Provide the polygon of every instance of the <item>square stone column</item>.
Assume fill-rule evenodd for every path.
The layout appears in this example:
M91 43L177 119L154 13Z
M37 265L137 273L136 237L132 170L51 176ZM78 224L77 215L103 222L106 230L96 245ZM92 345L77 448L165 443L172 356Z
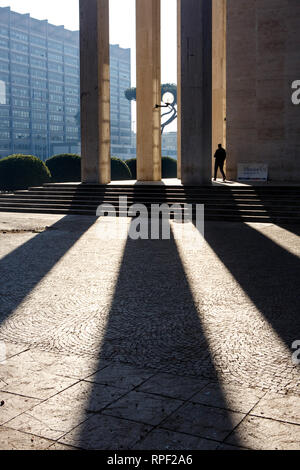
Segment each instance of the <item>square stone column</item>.
M177 178L181 180L181 88L180 84L181 74L181 1L177 0L177 75L178 79L177 94L177 149Z
M111 181L110 138L110 62L109 57L110 53L109 46L109 0L80 0L80 48L81 70L81 134L82 156L82 182L87 183L107 184Z
M212 152L213 156L220 142L223 146L226 149L226 41L227 19L227 12L226 8L227 4L227 0L212 0L213 9L212 16L213 19L212 24L212 56L213 71L212 86L212 103ZM213 171L216 159L212 158Z
M161 181L161 108L154 107L161 104L161 84L160 15L160 0L136 0L136 27L137 57L137 177L139 181Z
M186 185L206 185L211 184L212 173L211 168L212 138L212 0L178 0L179 21L178 28L180 60L179 64L178 83L180 99L178 126L180 148L178 150L181 163L181 175L182 183Z

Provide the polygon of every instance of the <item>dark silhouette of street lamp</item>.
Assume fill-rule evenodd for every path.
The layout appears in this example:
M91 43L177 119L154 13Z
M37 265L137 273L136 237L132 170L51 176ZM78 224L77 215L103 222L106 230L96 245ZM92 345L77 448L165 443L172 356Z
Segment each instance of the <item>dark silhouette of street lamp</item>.
M177 108L176 110L177 102L177 88L176 84L170 83L166 83L161 85L161 97L163 104L157 105L153 109L164 108L169 108L170 110L166 113L161 116L169 116L166 122L163 123L161 133L163 133L166 126L172 123L177 117ZM132 87L134 88L129 88L124 91L125 96L128 101L136 101L136 88Z
M175 105L176 102L175 97L171 92L167 91L163 96L162 99L162 103L164 104L157 104L155 105L155 109L162 108L169 108L169 111L161 115L162 119L163 117L171 115L167 120L167 121L162 124L161 129L161 134L163 134L165 127L176 119L177 115L177 111Z

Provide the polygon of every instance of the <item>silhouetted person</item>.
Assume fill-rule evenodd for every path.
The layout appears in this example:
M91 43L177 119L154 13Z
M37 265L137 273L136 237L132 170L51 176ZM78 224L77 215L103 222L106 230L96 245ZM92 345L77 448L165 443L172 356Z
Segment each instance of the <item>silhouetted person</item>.
M218 169L220 169L220 171L223 177L223 181L226 181L226 176L224 170L224 166L227 154L226 155L226 151L222 146L222 144L219 144L214 156L215 160L215 168L214 181L216 181L217 177Z

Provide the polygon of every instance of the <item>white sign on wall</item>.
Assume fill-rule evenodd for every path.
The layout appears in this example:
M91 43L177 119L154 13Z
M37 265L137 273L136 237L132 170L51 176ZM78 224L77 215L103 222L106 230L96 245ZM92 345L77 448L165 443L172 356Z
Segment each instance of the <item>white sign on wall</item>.
M242 182L257 181L267 182L268 178L268 166L267 164L259 163L240 163L242 164L238 164L238 181Z

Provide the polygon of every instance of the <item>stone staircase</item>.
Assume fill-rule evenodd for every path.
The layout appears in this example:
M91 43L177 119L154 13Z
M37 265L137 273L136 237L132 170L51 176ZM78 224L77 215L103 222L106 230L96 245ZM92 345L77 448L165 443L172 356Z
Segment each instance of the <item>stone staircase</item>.
M119 196L126 196L129 206L135 203L142 203L149 209L152 204L179 204L205 204L205 220L228 221L261 222L286 223L300 223L300 187L294 186L229 186L193 187L153 185L136 185L116 184L107 186L82 184L47 184L42 187L31 188L27 191L17 191L13 194L0 194L0 211L11 212L61 214L96 215L97 206L104 203L113 205L116 209L117 214L124 213L125 207L119 211Z

